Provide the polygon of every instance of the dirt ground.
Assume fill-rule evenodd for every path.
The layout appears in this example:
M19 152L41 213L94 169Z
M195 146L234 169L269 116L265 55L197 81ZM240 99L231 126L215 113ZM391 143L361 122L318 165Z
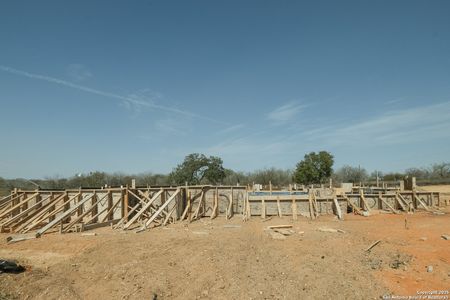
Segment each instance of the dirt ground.
M280 218L275 217L264 223L258 216L243 224L239 215L229 220L220 217L214 220L207 218L188 224L184 222L170 225L165 228L155 228L142 233L125 232L104 228L88 232L96 232L97 236L83 236L79 233L63 234L48 234L39 239L25 241L13 244L6 244L6 234L0 234L0 259L15 259L29 269L21 274L0 274L0 299L155 299L260 299L378 299L385 294L414 295L419 291L450 290L450 241L442 239L441 235L450 233L450 207L444 210L447 214L439 215L423 212L410 215L394 215L375 212L369 217L347 215L342 222L331 216L322 216L313 222L305 217L293 222L289 217ZM264 231L265 227L278 224L292 224L295 233L283 240L275 240ZM345 233L318 231L322 227L340 229ZM365 251L376 240L382 241L369 252ZM433 266L433 272L427 272L427 266Z

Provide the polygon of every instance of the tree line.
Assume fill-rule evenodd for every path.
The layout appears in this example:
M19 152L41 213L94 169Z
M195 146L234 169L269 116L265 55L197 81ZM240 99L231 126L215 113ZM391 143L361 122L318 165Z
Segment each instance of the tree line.
M98 171L66 178L24 179L5 179L0 177L0 188L4 191L15 188L30 189L62 189L86 187L119 186L129 185L134 178L137 186L185 185L184 184L194 185L198 184L245 185L256 183L266 185L270 183L275 186L287 186L292 183L310 184L328 183L330 177L335 184L342 182L364 183L376 181L377 177L381 180L388 181L395 181L410 176L416 177L419 182L440 183L450 183L450 163L437 163L428 167L407 169L402 173L383 173L379 171L375 171L369 174L363 167L345 165L333 171L334 158L332 154L326 151L307 153L302 160L292 169L267 168L250 172L240 172L224 168L222 158L196 153L190 154L168 174L161 174L147 173L137 174L109 173Z

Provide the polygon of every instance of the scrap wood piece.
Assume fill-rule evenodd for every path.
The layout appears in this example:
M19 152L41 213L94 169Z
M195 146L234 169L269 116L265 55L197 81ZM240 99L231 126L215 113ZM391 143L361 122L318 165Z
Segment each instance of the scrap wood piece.
M224 227L222 228L241 228L241 225L233 224L227 224L222 226Z
M82 233L81 236L97 236L97 233L93 232L95 233Z
M286 228L291 228L294 226L292 225L271 225L273 226L268 226L267 229L271 229Z
M37 237L34 235L26 235L22 234L20 235L15 235L7 237L6 240L8 244L14 243L26 240L34 239Z
M104 222L99 223L87 224L81 224L81 231L85 231L94 229L107 226L111 226L111 227L119 221L119 219L114 219L116 220L112 220Z
M450 240L450 235L443 234L445 235L441 235L441 238L445 240Z
M345 233L345 231L340 229L337 229L329 228L322 227L317 229L322 232L338 233Z
M270 220L272 220L273 217L269 217L267 218L262 220L262 222L266 222Z
M381 242L381 240L377 240L377 241L370 245L365 251L368 252L377 245Z
M273 231L277 232L286 236L289 236L296 232L291 229L277 228L279 229L273 229Z

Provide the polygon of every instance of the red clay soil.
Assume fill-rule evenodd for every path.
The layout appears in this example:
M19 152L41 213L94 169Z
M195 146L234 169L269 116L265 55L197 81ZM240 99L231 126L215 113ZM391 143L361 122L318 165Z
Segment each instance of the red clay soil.
M0 274L0 299L151 299L155 297L159 299L377 299L386 294L405 295L416 295L417 291L450 290L450 242L441 238L443 234L450 234L450 215L448 209L446 215L437 215L421 212L411 215L398 215L374 213L368 217L349 215L342 222L331 216L322 216L313 221L303 218L294 222L287 217L281 218L275 217L266 223L256 216L244 224L238 215L230 220L219 218L212 220L205 218L190 224L184 223L174 224L164 228L155 228L142 233L116 231L109 228L96 229L97 236L83 236L79 233L63 234L48 234L38 239L6 245L7 234L0 234L0 258L17 260L30 268L27 272L20 274ZM267 226L277 224L292 224L295 233L283 240L272 239L264 230ZM323 227L341 229L346 233L323 232L318 229ZM364 251L376 240L382 241L370 251ZM433 272L426 272L429 265L433 266Z

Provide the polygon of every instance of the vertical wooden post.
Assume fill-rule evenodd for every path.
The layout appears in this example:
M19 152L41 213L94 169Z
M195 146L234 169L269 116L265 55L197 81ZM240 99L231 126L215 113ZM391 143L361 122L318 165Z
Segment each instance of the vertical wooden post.
M383 209L382 202L381 203L382 194L383 193L379 192L378 203L378 207L381 211Z
M23 195L17 197L17 199L14 199L11 204L11 207L13 207L20 203L21 202L21 198L24 197L24 200L27 196L26 192L25 194L24 192ZM20 206L19 208L13 209L11 212L11 216L13 217L19 213L20 209Z
M246 206L247 208L246 213L247 215L247 219L248 221L251 217L251 208L249 199L249 195L247 191L246 196L246 201L247 205Z
M22 211L26 210L27 208L28 210L28 202L25 202L21 207ZM22 200L26 200L27 199L27 195L24 195L24 199Z
M113 205L113 197L111 191L112 190L108 190L107 203L107 212L111 211L111 209ZM109 215L108 213L107 220L109 221L113 220L113 213L112 211Z
M311 219L315 219L315 214L313 210L312 197L312 191L310 188L308 191L309 201L310 217Z
M49 199L50 202L53 202L54 198L53 192L52 192ZM52 205L50 209L49 208L49 212L51 212L55 210L55 205ZM52 215L49 219L50 222L54 220L55 218L54 214L53 217Z
M96 193L94 190L94 194L91 200L91 205L96 207L92 208L91 215L93 218L98 212L98 203L96 203L98 198ZM93 220L94 223L97 223L98 219L98 217L95 217Z
M129 198L128 187L126 187L125 192L123 196L123 201L124 209L123 213L124 213L123 217L125 218L125 222L128 222L129 206L128 208L129 202Z
M263 197L261 204L261 218L265 219L266 217L266 210L265 201Z
M160 201L161 201L160 205L163 205L165 202L167 198L166 197L167 190L163 190L163 191L160 197ZM166 207L165 211L168 211L168 207Z
M24 203L23 205L18 207L18 208L13 211L12 215L14 216L20 213L21 208L21 206L23 211L23 207L28 203ZM17 203L18 205L21 201L23 202L28 198L28 194L26 193L24 193L22 200L20 196L18 200L17 199Z
M227 218L229 219L230 218L234 215L233 204L234 199L233 192L233 187L231 187L230 203L229 204L228 214Z
M82 206L78 207L77 212L77 217L79 217L83 212L83 206L85 205L80 205ZM82 197L81 188L80 191L79 189L80 193L78 197L77 198L77 203L80 203L82 201ZM69 220L70 222L70 217Z
M216 188L213 192L213 208L210 217L210 219L214 219L218 214L218 189L216 186Z
M414 186L413 185L412 192L412 202L415 210L416 209L418 208L418 204L416 198L416 190Z
M272 185L271 181L269 181L269 185L270 195L272 195Z
M297 207L295 199L295 197L292 197L292 214L293 220L297 220Z
M64 206L63 213L67 211L69 208L70 210L70 205L69 198L70 200L68 193L66 193L63 200Z
M192 209L191 196L191 192L192 191L188 190L188 205L187 209L188 215L188 221L191 222L192 214Z

